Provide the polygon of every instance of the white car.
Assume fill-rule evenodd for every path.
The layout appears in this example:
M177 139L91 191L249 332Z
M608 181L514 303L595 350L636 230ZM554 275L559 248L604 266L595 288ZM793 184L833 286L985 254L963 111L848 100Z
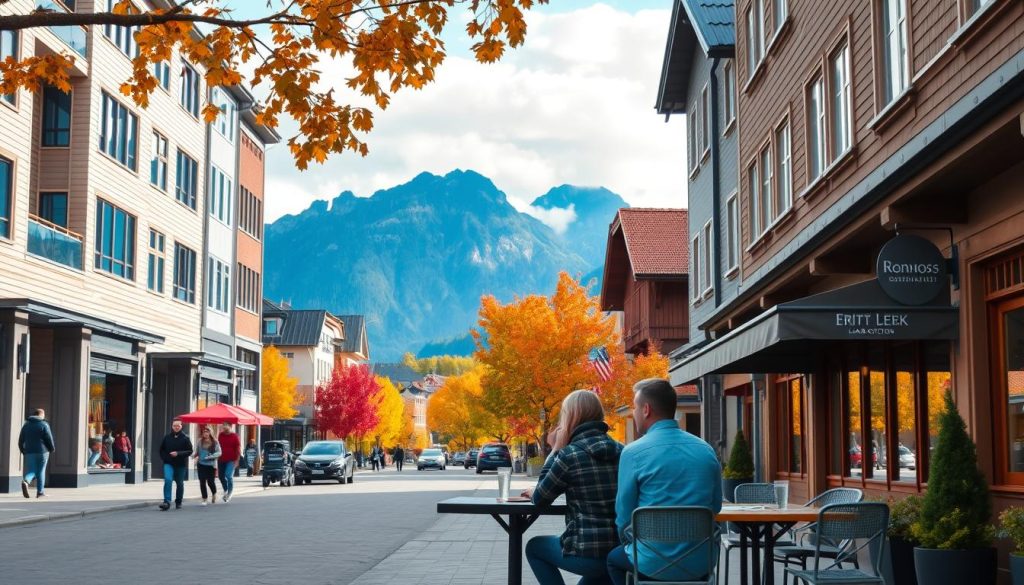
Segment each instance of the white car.
M420 471L427 468L436 468L443 471L446 467L446 455L439 449L424 449L417 460L417 469Z

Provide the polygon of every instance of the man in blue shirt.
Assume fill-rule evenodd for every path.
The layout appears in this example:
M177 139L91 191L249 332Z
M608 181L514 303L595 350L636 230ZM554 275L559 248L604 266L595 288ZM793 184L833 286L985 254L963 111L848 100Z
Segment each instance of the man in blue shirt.
M632 571L633 547L628 529L634 509L647 506L701 506L709 508L717 514L722 507L721 467L714 450L703 440L680 429L674 418L676 409L676 392L668 381L660 378L649 378L634 384L633 417L639 439L624 448L620 458L616 504L616 524L623 544L612 550L608 558L609 574L616 585L625 585L627 571ZM673 565L645 547L639 547L639 567L643 575L662 580L696 580L706 575L708 564L708 551L695 550L683 562ZM656 550L667 559L678 559L689 551L694 545L655 543ZM716 541L709 553L718 556Z

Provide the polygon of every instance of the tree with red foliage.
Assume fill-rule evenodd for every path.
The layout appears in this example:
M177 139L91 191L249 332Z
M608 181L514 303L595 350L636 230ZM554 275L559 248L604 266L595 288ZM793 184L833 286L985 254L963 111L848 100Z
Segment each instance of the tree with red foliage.
M353 365L347 367L339 366L334 368L329 382L317 387L315 391L315 418L318 429L327 431L340 438L365 435L375 428L380 420L372 397L380 391L380 387L367 365Z

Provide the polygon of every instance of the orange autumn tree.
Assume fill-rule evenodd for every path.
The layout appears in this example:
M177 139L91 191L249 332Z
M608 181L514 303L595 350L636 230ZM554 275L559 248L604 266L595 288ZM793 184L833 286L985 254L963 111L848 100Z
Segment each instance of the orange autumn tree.
M540 431L533 438L540 447L550 427L554 423L561 400L572 390L595 387L596 375L587 358L592 348L612 345L616 341L612 320L600 312L597 299L588 295L587 289L563 271L559 276L556 292L551 296L529 295L504 305L490 295L482 297L478 323L481 330L474 330L473 335L477 348L474 357L488 368L483 380L483 405L500 419L523 418Z
M351 151L364 155L369 151L363 137L374 127L374 115L369 105L383 112L394 94L406 88L419 89L433 80L446 55L441 33L452 14L470 14L464 31L474 43L471 48L480 63L499 61L507 47L521 46L527 30L524 12L548 0L269 0L251 5L252 17L236 17L228 0L181 0L168 7L142 8L130 0L114 0L109 12L68 12L54 2L51 9L17 8L0 14L0 30L40 29L46 27L89 27L109 25L128 27L137 48L130 77L123 79L119 91L143 108L158 85L153 64L173 62L175 54L202 67L208 87L232 86L247 82L263 97L256 105L257 122L275 128L283 114L295 119L299 131L287 141L298 168L305 169L310 161L323 162L329 154ZM37 92L44 83L68 92L71 87L70 71L81 57L69 49L60 53L32 52L0 62L0 94L8 94L21 87ZM202 111L206 122L214 122L219 112L214 104L206 104ZM324 75L330 65L346 70L346 78Z
M607 419L611 428L610 435L620 441L625 441L625 425L629 422L622 417L614 415L615 410L624 406L631 406L633 402L633 384L647 378L668 378L668 356L662 355L657 347L652 348L648 354L641 354L629 359L620 343L608 348L612 371L612 379L605 381L601 381L598 385L602 402L608 415Z
M479 368L460 375L447 377L442 387L430 397L427 406L427 424L430 429L442 435L450 436L460 449L465 450L476 444L482 432L478 426L479 422L473 411L478 409L482 392Z
M261 383L261 399L260 404L262 413L276 419L290 419L299 413L295 407L302 401L296 389L299 379L289 376L289 363L275 346L268 346L263 349L262 358Z

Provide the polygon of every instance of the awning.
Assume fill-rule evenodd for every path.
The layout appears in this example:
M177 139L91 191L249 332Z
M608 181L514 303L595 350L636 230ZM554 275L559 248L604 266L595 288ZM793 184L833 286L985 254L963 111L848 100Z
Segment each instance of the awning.
M948 340L957 338L958 308L950 305L947 290L932 304L921 306L898 305L885 294L875 279L865 282L778 305L719 339L670 365L673 383L687 383L709 374L744 373L806 373L814 371L820 364L829 341Z
M0 303L0 309L11 309L27 312L30 316L30 321L34 324L57 326L64 325L79 326L121 338L144 343L155 344L165 342L165 337L131 327L121 325L108 320L29 299L2 299Z
M255 371L256 367L255 365L208 352L154 352L147 355L154 359L184 359L195 360L200 364L241 371Z

